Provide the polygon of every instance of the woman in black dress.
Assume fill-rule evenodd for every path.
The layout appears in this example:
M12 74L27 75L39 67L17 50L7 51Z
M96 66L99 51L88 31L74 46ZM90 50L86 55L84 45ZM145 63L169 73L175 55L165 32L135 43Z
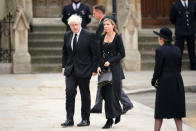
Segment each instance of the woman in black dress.
M101 38L101 43L100 41L101 49L100 47L101 57L99 66L97 70L98 74L102 72L101 71L110 69L112 72L112 84L109 84L103 87L101 87L101 92L102 96L105 101L105 112L107 121L105 125L102 128L104 129L109 128L112 126L113 122L113 118L115 118L115 124L119 123L120 121L120 117L122 113L122 110L119 101L121 91L121 87L122 69L120 61L124 56L125 58L125 52L122 40L120 35L119 35L114 22L112 19L106 18L103 23L104 25L104 34Z
M172 31L168 28L160 28L160 32L156 32L154 31L155 34L159 36L158 41L160 46L156 50L155 61L155 65L153 77L151 83L151 84L157 88L156 92L155 111L155 123L154 130L156 131L160 131L162 123L163 118L171 119L169 118L174 118L176 124L177 130L178 131L182 131L182 117L186 117L185 104L185 97L184 86L181 74L181 58L182 60L181 52L179 48L171 44L172 38Z

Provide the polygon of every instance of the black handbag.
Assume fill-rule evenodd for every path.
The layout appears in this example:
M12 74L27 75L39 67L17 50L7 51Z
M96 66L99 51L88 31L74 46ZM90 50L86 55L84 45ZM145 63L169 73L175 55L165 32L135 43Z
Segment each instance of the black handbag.
M102 73L98 76L98 87L100 88L109 84L112 84L112 72L110 71L106 71Z

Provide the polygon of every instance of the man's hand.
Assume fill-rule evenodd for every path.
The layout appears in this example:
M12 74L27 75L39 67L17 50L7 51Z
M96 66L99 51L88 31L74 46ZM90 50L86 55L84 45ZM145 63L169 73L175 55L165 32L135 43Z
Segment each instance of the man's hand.
M92 76L96 76L98 74L94 72L93 71Z
M110 64L107 60L104 65L106 67L108 67Z
M98 66L97 71L97 72L99 76L101 72L101 68L99 67Z

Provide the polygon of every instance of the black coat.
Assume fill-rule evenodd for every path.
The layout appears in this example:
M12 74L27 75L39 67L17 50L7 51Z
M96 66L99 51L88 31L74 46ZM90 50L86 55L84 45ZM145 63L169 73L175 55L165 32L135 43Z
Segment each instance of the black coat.
M95 38L95 34L91 33L88 31L84 29L82 29L77 43L75 48L73 52L71 46L71 42L73 34L71 31L66 32L64 36L63 54L62 59L62 68L65 68L65 75L68 76L72 73L74 72L74 74L78 77L82 78L86 78L91 77L92 73L93 72L97 72L98 62L99 52L98 47L98 43L96 43Z
M157 80L159 81L158 86L156 92L155 113L155 118L160 118L158 119L167 118L179 118L184 117L186 116L185 107L185 97L184 86L183 81L181 75L181 60L182 58L180 49L177 47L170 44L172 43L165 43L164 45L156 49L155 62L154 75L153 73L152 85L154 85L156 79Z
M177 2L173 3L171 8L170 15L170 19L171 23L175 25L175 33L178 35L193 35L195 32L195 28L196 12L196 6L195 2L191 1L193 0L188 0L188 9L185 9L185 8L182 4L180 0Z
M118 97L120 94L122 74L123 73L121 63L120 61L125 57L125 51L121 36L118 34L116 34L113 41L112 42L111 44L110 42L110 53L113 55L108 59L107 60L103 58L103 57L101 57L99 64L100 67L103 67L103 64L107 61L111 64L110 65L112 72L113 77L112 84L112 88L117 92L115 92ZM101 45L100 43L101 47L100 49L101 51L101 56L104 56L103 55L102 53L104 49L103 46L104 36L105 36L104 34L101 38Z
M86 4L81 3L79 9L76 11L74 10L72 4L71 4L64 6L62 14L62 21L66 24L67 28L67 32L68 30L69 32L70 28L68 24L68 19L71 15L76 14L81 16L82 18L82 27L84 28L88 28L86 27L91 21L90 14L91 16L91 14L89 6L85 5Z

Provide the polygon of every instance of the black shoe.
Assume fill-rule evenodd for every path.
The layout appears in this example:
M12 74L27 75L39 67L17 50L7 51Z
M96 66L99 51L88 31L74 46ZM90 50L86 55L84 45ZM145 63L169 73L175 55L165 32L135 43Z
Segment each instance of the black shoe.
M78 124L76 125L79 126L89 126L90 125L90 121L88 120L83 120Z
M65 122L60 125L64 127L73 126L74 125L74 121L72 120L66 120Z
M117 116L119 117L116 117L115 122L115 124L119 123L120 121L121 116Z
M134 106L127 108L123 107L123 109L122 114L126 114L127 111L132 109L133 107Z
M100 110L98 110L94 108L93 107L90 111L90 113L102 113L102 111Z
M107 123L101 128L103 129L107 129L111 128L113 123L113 119L109 119L105 122Z

